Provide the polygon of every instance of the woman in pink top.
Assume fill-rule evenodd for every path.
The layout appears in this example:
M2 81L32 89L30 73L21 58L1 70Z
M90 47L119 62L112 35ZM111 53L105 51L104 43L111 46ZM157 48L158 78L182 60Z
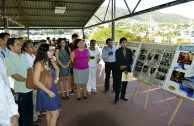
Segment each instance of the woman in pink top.
M79 39L78 38L75 42L75 48L71 54L71 58L73 65L74 81L75 85L76 83L77 95L77 99L80 100L81 100L80 89L82 86L83 92L84 99L87 99L87 95L86 84L88 82L89 70L89 64L88 66L89 58L89 53L88 49L84 48L84 44L83 40Z

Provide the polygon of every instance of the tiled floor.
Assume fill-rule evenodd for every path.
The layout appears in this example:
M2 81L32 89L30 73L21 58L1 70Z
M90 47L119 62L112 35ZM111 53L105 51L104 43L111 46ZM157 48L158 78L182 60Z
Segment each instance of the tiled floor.
M135 80L128 84L127 93L129 100L128 102L123 101L119 101L119 103L115 105L114 102L114 92L111 91L106 94L102 93L104 88L103 81L103 72L102 76L98 78L97 82L98 84L98 93L89 95L87 100L83 99L80 101L77 100L75 95L68 100L61 100L62 105L61 107L62 111L60 111L60 117L58 121L58 126L166 126L172 113L178 102L178 98L173 94L167 92L167 98L165 101L163 95L163 91L156 87L152 86L150 90L150 97L149 95L147 110L143 109L146 96L146 91L148 86L143 84L140 89L135 99L135 102L133 103L130 101L135 90L137 86L137 81ZM172 126L192 126L192 122L194 118L194 105L187 102L183 102L172 123ZM40 118L44 121L39 126L46 126L45 117Z

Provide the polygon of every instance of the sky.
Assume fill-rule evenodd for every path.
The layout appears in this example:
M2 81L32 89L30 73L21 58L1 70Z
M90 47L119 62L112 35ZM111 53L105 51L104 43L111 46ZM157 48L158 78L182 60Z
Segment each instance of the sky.
M158 12L168 13L172 13L177 14L190 18L194 19L194 13L193 15L194 9L194 1L190 2L189 2L182 4L178 5L163 9L157 11L160 11ZM141 0L141 1L139 5L136 10L137 11L138 11L149 8L155 6L159 5L173 1L175 0ZM133 9L137 3L139 1L137 0L126 0L126 2L127 2L130 9L130 10L134 10ZM116 7L119 7L127 9L126 5L125 4L124 0L116 0ZM102 6L107 6L109 1L110 0L105 0L105 1Z

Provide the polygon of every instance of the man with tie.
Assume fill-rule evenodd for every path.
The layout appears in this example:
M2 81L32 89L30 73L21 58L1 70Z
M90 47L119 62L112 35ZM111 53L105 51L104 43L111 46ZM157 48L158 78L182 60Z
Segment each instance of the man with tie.
M126 101L129 99L125 97L127 85L128 82L121 82L122 72L125 72L123 73L128 74L128 72L131 72L131 66L133 62L132 56L133 58L133 54L131 50L132 49L130 49L126 47L127 45L127 39L124 37L120 39L120 45L121 47L117 50L116 51L116 65L117 73L117 77L115 96L115 105L118 102L119 98L124 99L122 100Z
M4 59L6 55L8 55L10 51L9 50L6 46L7 42L10 37L10 34L8 33L0 33L0 58L3 60Z

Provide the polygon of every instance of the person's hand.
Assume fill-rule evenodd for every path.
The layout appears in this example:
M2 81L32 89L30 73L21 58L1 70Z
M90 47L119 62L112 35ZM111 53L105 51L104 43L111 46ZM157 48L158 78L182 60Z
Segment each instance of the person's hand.
M113 52L109 52L108 54L109 56L113 54Z
M54 98L55 96L55 94L51 91L49 91L48 94L50 98Z
M68 67L68 65L66 65L64 66L63 64L63 69L67 69Z
M17 115L15 115L10 118L10 122L11 126L19 126L19 124L18 120L19 116Z
M90 56L90 59L94 59L95 57L94 56Z
M97 63L101 62L100 61L100 59L98 59Z
M128 75L128 71L126 70L123 72L127 75Z
M56 80L55 78L54 83L57 84L58 82L57 78Z
M123 70L127 67L125 65L121 65L120 68L122 70Z

